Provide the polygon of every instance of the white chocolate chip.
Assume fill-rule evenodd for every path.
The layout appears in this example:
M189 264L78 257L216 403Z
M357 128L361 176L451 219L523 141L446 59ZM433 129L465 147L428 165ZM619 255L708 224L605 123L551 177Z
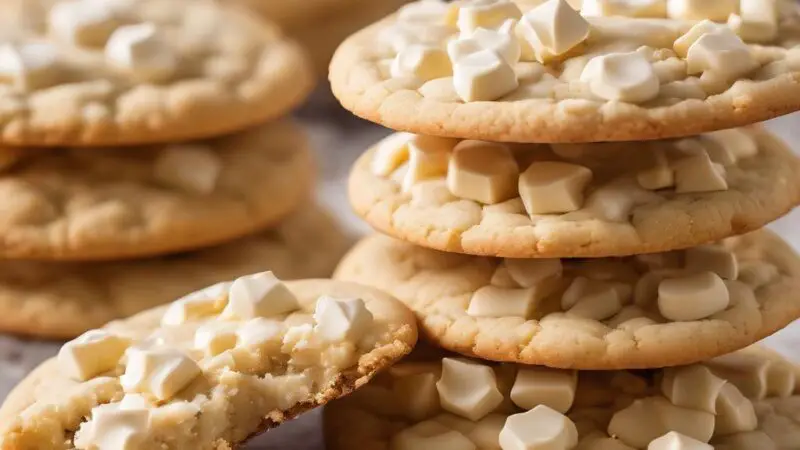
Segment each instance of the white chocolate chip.
M686 250L686 269L695 272L706 270L713 272L725 279L730 280L736 280L738 277L738 263L736 255L728 250L720 246L710 245L705 245L692 248Z
M774 414L768 414L760 420L760 427L774 442L777 448L782 449L791 449L796 448L797 443L800 442L800 425L790 418L782 415Z
M474 421L481 419L500 405L504 399L497 386L497 380L494 372L490 367L464 359L456 358L443 358L442 363L442 378L436 383L443 409L450 412Z
M421 422L394 435L391 439L389 448L393 450L477 450L476 446L466 437L462 434L443 425L432 421Z
M461 100L455 90L453 79L451 76L442 78L431 80L422 85L418 90L419 94L426 98L445 103L460 103Z
M756 156L758 153L758 144L752 134L747 131L737 128L724 130L707 133L701 136L703 139L711 143L730 152L735 161Z
M172 77L177 69L178 63L177 57L166 41L160 34L155 25L151 23L123 26L115 30L108 40L105 49L106 58L110 63L127 72L135 79L142 82L162 82Z
M437 24L448 24L448 17L451 12L451 6L443 2L435 0L430 1L417 1L404 6L398 10L397 15L398 21L424 25Z
M592 58L581 73L580 80L588 84L593 94L606 100L634 103L642 103L653 99L659 95L660 83L651 63L639 52L629 52L627 53L612 53Z
M530 320L537 311L539 304L546 295L541 291L534 288L522 289L512 289L493 286L484 286L475 291L471 298L467 311L468 315L474 317L517 317Z
M676 54L682 58L686 58L690 47L702 36L708 33L715 32L724 29L724 25L718 24L710 20L702 20L693 26L684 34L674 41L673 48Z
M169 400L186 387L201 374L201 370L195 361L181 351L172 349L140 349L133 346L127 353L127 367L125 372L120 378L120 383L126 393L141 393L151 395L161 401Z
M509 0L469 0L461 5L458 10L457 24L462 36L467 35L480 28L495 29L499 28L510 19L517 20L521 17L521 12L518 6L513 2Z
M665 280L660 283L658 290L658 307L662 316L673 321L692 321L704 319L724 310L728 307L730 300L728 289L722 279L716 274L712 272L702 272L697 274Z
M767 397L768 387L768 375L770 363L767 359L752 355L738 353L734 353L718 357L705 363L716 374L722 378L735 385L745 397L759 400Z
M377 38L378 42L388 46L397 54L412 45L440 46L448 40L454 32L452 28L445 25L427 24L421 25L417 23L405 23L399 22L394 26L384 29Z
M778 21L777 0L740 0L739 5L739 13L729 15L727 24L733 30L746 42L767 43L775 40L778 35Z
M410 133L400 132L391 135L384 139L378 144L375 152L372 158L371 167L373 173L383 177L387 177L409 159L409 143L414 139L415 135Z
M436 385L438 378L437 374L428 372L429 373L419 373L407 375L396 379L392 387L394 395L406 417L411 420L416 421L420 421L429 418L438 413L441 409L438 390Z
M86 381L100 374L114 369L131 343L129 339L104 330L90 330L74 340L63 345L58 354L59 367L70 377L79 381Z
M490 50L484 50L467 55L454 63L453 70L453 80L455 91L464 102L488 101L495 100L515 90L519 85L514 68L497 52Z
M89 448L99 450L138 450L151 429L151 411L143 404L137 405L132 402L126 402L124 398L122 403L102 405L92 408L90 420L82 425L75 439L77 448Z
M779 271L777 267L768 263L760 261L745 261L740 264L738 279L755 289L766 285L779 276Z
M175 326L180 325L190 320L213 315L220 313L226 304L226 296L231 285L231 282L222 282L185 296L175 301L169 306L161 320L161 324L165 326Z
M373 323L373 316L362 299L348 299L338 300L328 296L321 296L317 302L314 317L316 323L315 330L322 339L335 342L344 341L358 342L362 337L368 333Z
M516 34L520 37L524 48L523 54L533 54L537 61L541 63L546 63L557 57L566 53L580 44L588 37L590 29L589 23L564 0L548 0L524 15L517 26Z
M508 269L506 266L501 264L496 268L490 281L490 284L497 287L506 288L520 288L521 286L512 278Z
M637 175L637 181L642 188L650 190L656 190L668 188L674 186L674 171L669 165L668 159L665 153L659 149L653 151L654 164L651 168L641 171Z
M585 189L592 179L592 173L590 169L577 165L559 162L536 162L531 164L519 179L519 192L527 212L531 215L543 214L564 213L578 210L583 206Z
M664 369L661 390L665 397L671 401L674 405L704 411L711 413L716 413L716 403L721 390L726 383L723 379L716 376L706 367L701 365L693 365L681 367Z
M51 44L39 42L20 44L21 45L7 44L0 45L0 83L10 83L16 88L23 91L29 91L49 86L56 81L57 74L58 56L57 49Z
M262 318L254 318L239 326L237 330L237 338L238 346L247 348L266 349L280 349L282 343L284 326L281 321L273 320Z
M724 170L719 170L717 166L711 160L707 153L703 153L681 159L674 164L675 174L676 193L690 193L722 191L729 189L726 179Z
M581 8L581 14L585 16L621 16L639 18L661 18L666 17L666 6L667 0L583 0Z
M480 449L499 449L499 436L507 420L507 416L503 414L490 414L474 424L472 431L468 432L467 437Z
M268 317L288 314L300 308L296 296L271 272L264 272L238 278L232 284L230 288L228 303L222 314L226 318L249 319L257 317Z
M720 392L716 402L716 419L714 435L728 435L736 433L747 432L755 430L758 424L758 420L753 405L750 400L744 397L737 387L731 383L725 383Z
M49 27L52 33L56 35L58 39L78 46L91 47L103 47L110 36L121 23L117 18L114 10L107 2L92 0L74 0L54 4L49 13Z
M714 447L705 443L681 434L673 431L672 431L654 440L648 445L647 450L714 450Z
M608 428L608 434L617 437L626 444L636 448L646 448L650 442L670 431L675 431L707 443L713 434L715 418L714 414L675 406L663 397L648 397L635 400L631 405L615 413L611 419Z
M447 52L451 61L456 62L468 55L484 50L491 50L502 56L509 64L514 65L519 61L521 53L520 46L516 38L512 33L513 29L507 31L505 25L504 28L499 30L493 30L482 28L478 28L473 32L459 39L448 42ZM515 22L509 20L509 26L513 25Z
M740 433L718 437L713 440L715 450L751 450L755 449L764 450L778 450L773 440L768 435L761 431L748 432Z
M403 178L402 188L404 192L410 192L413 186L422 181L444 176L446 176L447 171L451 154L458 140L422 135L417 135L408 143L409 153L409 158L408 169Z
M160 152L155 163L154 175L156 179L166 185L175 187L190 193L201 195L211 194L215 188L222 169L222 162L215 152L207 147L195 145L172 145Z
M575 448L578 442L578 432L573 422L566 416L544 405L539 405L527 412L513 415L508 418L499 436L500 447L504 450L569 450Z
M480 202L486 204L496 204L514 198L517 194L519 168L510 150L506 145L479 141L462 141L455 148L449 163L447 175L447 184L450 191L455 196Z
M576 448L576 450L636 450L617 439L605 436L605 434L600 432L593 432L583 437Z
M688 74L692 75L706 72L710 72L727 80L733 80L755 70L759 66L751 51L738 36L728 29L724 28L719 30L703 34L689 47L686 58Z
M507 269L511 277L519 286L529 288L543 288L547 291L545 295L549 295L553 288L560 281L563 271L563 266L560 259L520 259L508 258L504 260L504 265Z
M706 19L717 22L723 22L727 20L729 15L738 11L739 7L739 0L668 0L667 5L667 13L668 17L673 19L696 20L701 20Z
M399 52L393 62L391 69L391 76L396 77L412 76L424 81L450 76L452 73L452 68L450 59L445 51L438 47L422 45L411 45Z
M194 348L202 351L207 356L211 357L216 356L236 346L238 338L235 327L230 324L222 322L211 322L198 328L195 334L194 341Z
M577 372L573 371L553 369L542 367L531 367L529 368L521 368L518 372L510 394L511 400L522 409L529 410L538 405L545 405L563 414L571 408L575 397L578 379Z

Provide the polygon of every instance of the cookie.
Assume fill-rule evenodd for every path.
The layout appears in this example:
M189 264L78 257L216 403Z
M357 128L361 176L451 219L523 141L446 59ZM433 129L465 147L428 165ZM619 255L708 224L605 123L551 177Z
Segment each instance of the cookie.
M575 369L651 368L694 363L740 349L780 329L800 317L800 304L794 295L800 288L800 259L785 243L765 230L725 241L723 245L703 246L684 251L615 259L503 259L442 253L381 236L370 236L355 246L337 268L335 279L372 285L397 297L416 312L425 340L445 349L484 359Z
M800 432L800 385L792 372L797 368L781 357L762 353L756 348L748 349L700 364L648 371L621 371L599 372L562 370L509 364L495 364L443 354L429 358L407 358L352 395L329 405L324 412L326 443L330 450L420 449L479 450L544 448L561 450L572 449L657 449L738 450L797 449Z
M361 3L363 7L365 3L375 3L368 0L305 0L300 2L292 0L226 0L227 2L241 5L258 12L265 18L274 22L285 29L308 27L310 23L322 20L326 17L335 16Z
M330 276L337 262L350 246L350 239L335 221L318 206L307 205L275 228L216 247L182 254L131 261L93 263L58 263L11 261L0 262L0 328L3 332L40 338L71 339L88 330L118 319L167 303L180 296L213 283L268 269L285 279L313 278Z
M755 10L732 15L729 26L701 19L727 20L730 14L699 10L707 2L661 1L649 4L684 4L690 13L648 14L659 18L618 17L635 13L627 8L640 3L599 1L620 6L620 10L607 13L615 17L582 17L563 0L550 0L524 14L509 0L467 0L450 5L442 2L417 2L352 36L338 50L332 62L330 77L333 91L344 107L364 118L396 130L450 137L513 142L583 142L643 140L693 135L758 122L800 109L800 52L793 47L800 39L800 14L794 2L751 2ZM753 32L754 15L763 14L763 33ZM712 2L730 10L737 13L738 2Z
M0 257L53 260L85 260L120 259L175 252L226 242L275 224L299 206L309 194L313 184L314 164L303 129L291 122L283 121L208 141L161 145L136 148L2 149L4 170L0 174L0 197L6 199L0 212Z
M189 140L229 133L276 118L300 104L313 87L313 75L306 57L296 44L288 40L274 27L238 9L207 0L149 0L141 1L113 0L99 5L94 1L7 0L0 4L0 101L4 106L0 118L0 143L8 145L39 146L73 145L90 146L126 145Z
M413 315L397 301L379 291L353 284L320 279L283 283L268 272L248 276L204 290L173 303L87 333L62 347L57 357L42 364L10 394L0 410L0 449L159 449L228 449L238 447L250 438L355 389L411 351L417 338Z
M349 197L356 212L378 230L409 242L438 250L500 257L585 257L620 256L685 248L757 229L788 212L800 202L800 181L795 175L800 169L800 161L782 142L759 127L752 127L722 131L678 140L621 143L514 145L458 140L400 133L390 136L363 155L351 171Z

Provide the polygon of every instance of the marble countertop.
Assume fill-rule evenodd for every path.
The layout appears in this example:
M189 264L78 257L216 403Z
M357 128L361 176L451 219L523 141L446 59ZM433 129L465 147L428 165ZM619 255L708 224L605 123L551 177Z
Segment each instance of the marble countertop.
M314 142L320 164L320 177L318 187L318 198L335 212L345 226L354 232L361 234L369 232L369 228L354 216L347 204L345 188L345 180L351 165L364 149L386 134L387 130L359 121L337 107L327 98L321 96L297 114L307 128ZM0 399L4 398L12 387L34 367L40 362L54 355L61 344L53 343L25 341L7 336L0 336ZM250 443L246 448L250 450L282 449L287 450L314 450L324 448L321 432L319 411L315 411L268 433ZM768 339L770 345L800 363L800 322ZM778 133L800 154L800 113L771 121L768 126ZM793 213L770 226L777 231L800 251L800 208Z

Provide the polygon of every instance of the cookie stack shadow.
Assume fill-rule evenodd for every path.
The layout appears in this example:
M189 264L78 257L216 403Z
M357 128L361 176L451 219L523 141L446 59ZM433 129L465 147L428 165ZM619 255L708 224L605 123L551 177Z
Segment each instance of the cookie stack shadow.
M0 301L0 331L38 338L71 338L103 324L167 302L210 284L267 269L286 279L328 276L350 242L338 224L312 200L316 168L305 131L286 114L305 100L314 85L313 69L304 51L273 26L238 9L209 1L147 1L139 2L6 2L1 5L3 21L15 39L0 42L0 104L5 105L0 122Z
M585 1L583 16L562 0L516 3L501 1L417 2L350 37L336 52L331 67L332 90L344 107L364 118L399 131L369 149L352 167L348 192L355 211L381 234L364 238L341 262L334 277L380 288L406 303L418 316L424 349L371 385L327 410L326 431L330 448L569 449L800 449L797 370L790 362L754 344L800 318L800 258L783 240L762 228L800 204L800 162L785 144L755 122L800 109L796 44L799 12L790 2L625 2Z

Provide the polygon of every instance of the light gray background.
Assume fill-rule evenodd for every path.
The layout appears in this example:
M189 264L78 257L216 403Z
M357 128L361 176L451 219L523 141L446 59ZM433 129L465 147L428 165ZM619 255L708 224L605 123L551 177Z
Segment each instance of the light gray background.
M340 109L325 95L318 96L297 115L312 136L318 156L320 171L317 197L340 217L342 223L354 233L362 234L369 232L369 228L355 217L347 204L345 182L349 168L363 150L389 132L385 129L359 121ZM41 361L54 355L60 344L25 341L6 336L0 336L0 399L4 398L12 387L29 371ZM324 448L317 411L265 434L250 444L248 450L282 449L287 450L314 450ZM800 363L800 322L768 339L768 344ZM782 136L800 154L800 113L772 121L767 125ZM800 208L793 213L773 224L772 228L776 230L796 248L800 251Z

